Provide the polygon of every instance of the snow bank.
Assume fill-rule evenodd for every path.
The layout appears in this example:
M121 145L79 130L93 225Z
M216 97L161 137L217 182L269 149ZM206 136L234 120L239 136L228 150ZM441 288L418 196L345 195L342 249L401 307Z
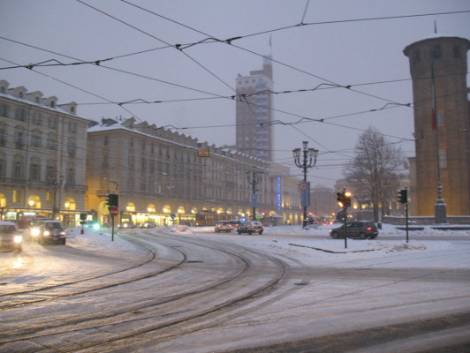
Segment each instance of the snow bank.
M80 228L75 228L67 233L67 245L72 247L79 248L84 250L105 253L112 253L114 254L119 252L130 253L143 252L143 250L130 242L121 238L116 232L114 236L114 241L111 240L111 231L108 229L94 230L89 228L85 229L85 234L80 234Z

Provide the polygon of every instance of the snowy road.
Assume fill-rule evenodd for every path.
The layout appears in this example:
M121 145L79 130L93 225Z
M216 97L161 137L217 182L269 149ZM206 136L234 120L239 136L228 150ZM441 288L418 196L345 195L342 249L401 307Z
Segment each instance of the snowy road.
M182 229L173 233L156 230L135 231L124 236L130 243L120 240L110 245L106 239L94 244L78 236L65 247L42 247L31 245L22 255L0 254L0 352L177 352L197 353L202 352L446 352L470 351L470 241L467 233L448 241L436 239L405 244L400 240L367 241L351 240L346 250L341 240L319 239L317 234L268 230L264 236L219 235Z

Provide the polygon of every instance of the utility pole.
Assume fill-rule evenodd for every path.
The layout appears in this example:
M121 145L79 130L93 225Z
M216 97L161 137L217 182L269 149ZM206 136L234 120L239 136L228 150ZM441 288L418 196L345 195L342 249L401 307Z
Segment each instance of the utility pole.
M307 172L309 168L313 168L316 164L318 155L318 150L314 148L308 148L308 141L302 141L303 149L297 148L293 150L293 154L295 165L303 170L303 183L301 188L302 192L303 219L303 228L306 228L307 222L307 209L309 205L309 196L310 190L309 185L307 182ZM301 162L301 151L303 154L303 159Z
M251 185L251 194L252 216L252 220L255 221L256 219L257 196L257 191L258 191L257 187L261 182L261 172L257 172L253 170L254 171L248 172L247 171L247 176L249 185Z
M432 128L435 132L436 157L437 179L437 188L435 206L435 223L447 223L447 213L446 206L445 202L443 198L443 187L441 177L440 154L440 150L439 127L440 123L437 110L437 106L436 87L435 80L434 63L434 59L438 57L438 52L437 54L434 49L431 54L431 83L432 105Z

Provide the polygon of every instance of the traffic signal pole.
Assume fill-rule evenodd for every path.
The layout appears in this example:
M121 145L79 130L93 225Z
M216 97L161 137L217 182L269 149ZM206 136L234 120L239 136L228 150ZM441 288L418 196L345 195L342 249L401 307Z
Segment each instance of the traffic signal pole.
M406 243L410 242L409 241L409 224L408 207L408 202L406 202L405 205L405 212L406 228Z
M406 239L406 243L410 242L409 241L409 223L408 204L408 191L406 188L398 191L397 197L399 203L404 204L405 210L405 223Z
M112 224L111 232L111 236L113 242L114 240L114 215L111 215L111 226Z
M107 197L107 201L106 201L111 219L111 237L113 242L114 240L114 230L115 224L114 219L115 215L117 215L119 211L119 195L117 194L108 194Z
M345 235L344 239L345 249L347 249L347 240L348 236L347 225L347 208L344 208L344 221Z

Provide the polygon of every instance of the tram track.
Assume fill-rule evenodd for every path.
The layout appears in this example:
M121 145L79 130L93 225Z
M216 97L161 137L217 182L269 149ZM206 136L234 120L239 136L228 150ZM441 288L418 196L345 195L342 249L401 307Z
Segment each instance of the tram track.
M12 309L18 307L52 301L59 299L88 293L127 284L159 275L174 269L182 265L187 260L186 255L177 249L172 249L181 255L181 259L175 263L160 270L147 273L129 278L125 280L110 282L112 283L93 285L89 288L78 290L74 290L74 286L81 284L87 284L90 282L98 280L101 281L112 276L135 270L151 264L157 260L156 256L156 252L153 248L144 247L149 255L145 260L131 266L114 271L110 271L99 275L77 280L64 282L59 284L23 291L7 293L0 295L0 298L4 298L0 302L0 314L3 310ZM68 293L58 293L60 294L48 293L59 289L63 289L70 286L73 289ZM30 295L35 296L39 295L40 297L27 300L15 300L15 298ZM133 241L142 247L141 242Z
M229 286L230 282L245 280L254 274L248 272L252 269L252 260L247 256L212 245L197 243L179 238L178 242L184 244L191 243L192 246L203 246L212 250L222 252L229 256L235 257L244 264L237 273L206 286L177 295L164 298L151 302L143 303L141 305L105 315L98 315L94 317L84 318L62 322L61 327L66 326L70 329L49 332L42 327L43 334L19 333L15 335L12 331L0 341L0 346L27 340L40 340L45 338L76 333L84 330L103 331L108 332L117 326L140 322L147 322L141 329L133 330L131 334L123 335L118 335L104 341L99 340L85 344L73 345L69 348L60 347L60 351L69 352L74 352L80 349L93 349L93 347L102 347L115 342L135 338L150 332L154 333L163 329L177 326L196 319L220 312L271 290L284 276L286 271L285 264L274 258L270 259L278 271L270 280L255 288L235 297L224 300L213 306L199 310L188 315L178 315L175 319L161 320L163 315L156 313L135 317L134 311L146 310L159 307L164 304L175 303L182 300L188 300L197 295L217 292L222 286ZM91 326L87 325L80 327L84 322L99 323ZM123 318L127 315L132 318ZM248 251L244 248L243 252ZM153 323L148 324L149 320Z

